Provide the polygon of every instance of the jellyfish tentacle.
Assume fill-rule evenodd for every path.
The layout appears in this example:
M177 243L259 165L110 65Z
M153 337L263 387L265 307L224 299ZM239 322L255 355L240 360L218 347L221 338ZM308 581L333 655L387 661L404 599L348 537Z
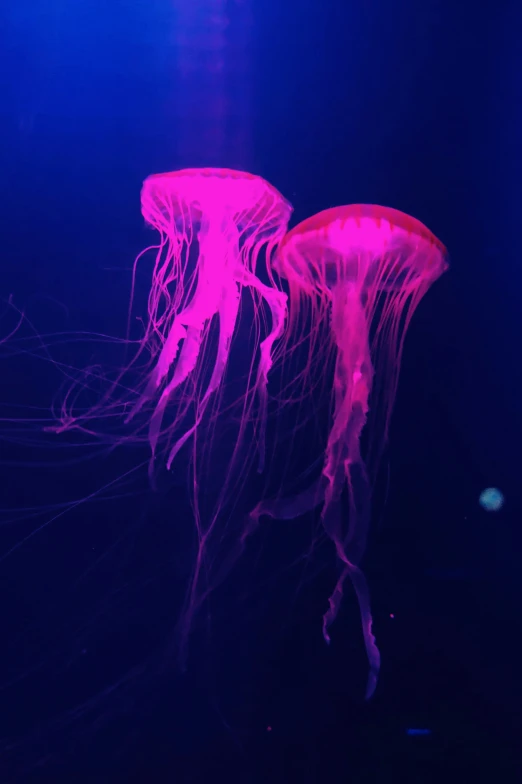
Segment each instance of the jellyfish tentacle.
M287 295L283 292L265 285L255 274L246 269L239 271L240 278L244 283L255 289L266 302L271 312L272 326L269 334L260 342L260 356L256 381L256 389L259 401L259 431L258 438L259 444L258 449L259 455L258 472L262 473L264 469L266 445L266 435L268 400L268 376L273 364L273 348L276 341L283 336L287 309Z
M288 496L284 498L278 498L259 502L249 515L251 519L257 521L260 517L265 516L280 520L292 520L316 509L323 502L327 483L326 479L322 474L312 485L300 493L293 496Z

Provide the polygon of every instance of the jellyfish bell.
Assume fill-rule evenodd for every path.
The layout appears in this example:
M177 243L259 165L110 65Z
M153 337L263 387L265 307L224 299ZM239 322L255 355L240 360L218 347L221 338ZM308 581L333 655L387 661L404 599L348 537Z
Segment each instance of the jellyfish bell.
M228 169L205 168L201 169L188 169L167 173L150 175L144 182L141 195L142 214L149 224L165 234L171 233L173 221L179 233L189 222L197 229L201 229L201 220L207 220L209 224L232 223L240 234L247 232L269 236L274 233L281 239L285 232L287 223L293 208L272 185L259 176L244 172Z
M335 353L332 418L321 476L313 485L294 497L260 502L251 515L251 530L263 514L280 519L292 519L320 506L322 526L335 547L341 571L323 620L323 635L329 641L329 628L338 614L346 579L350 577L358 599L361 613L364 639L370 670L367 688L367 698L374 692L380 665L380 656L372 631L372 620L368 588L359 564L365 552L370 516L371 484L368 463L377 463L387 436L390 415L395 397L404 338L414 310L429 287L448 267L447 253L443 244L420 221L395 209L373 205L350 205L328 209L307 219L287 233L276 252L275 269L287 281L289 289L289 325L284 339L287 352L292 352L305 328L310 334L310 348L301 383L311 386L314 367L322 374L330 351ZM382 416L372 418L372 431L377 423L379 433L371 433L367 456L361 454L361 435L370 413L370 403ZM318 339L316 334L326 326L328 340Z
M280 275L288 280L289 285L294 284L311 292L321 284L325 294L339 282L352 283L364 294L372 286L379 291L389 291L404 284L419 285L423 282L428 286L448 268L447 251L440 241L420 221L396 209L371 205L348 205L325 210L303 221L285 235L275 261L275 265Z

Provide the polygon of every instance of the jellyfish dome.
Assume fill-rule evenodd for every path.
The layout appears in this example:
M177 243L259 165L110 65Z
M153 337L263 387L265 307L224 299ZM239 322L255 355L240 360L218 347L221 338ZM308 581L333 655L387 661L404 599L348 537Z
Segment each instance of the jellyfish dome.
M324 375L325 362L333 351L335 358L331 423L321 475L315 484L296 496L260 502L250 517L255 523L263 513L280 520L294 518L320 506L323 529L334 544L341 571L323 620L323 636L329 641L329 629L338 614L346 578L350 578L358 598L370 671L366 693L369 698L375 689L380 665L380 656L373 633L368 586L360 565L366 546L370 518L371 484L367 462L377 461L387 436L389 420L395 396L404 338L413 313L423 295L448 266L446 247L421 222L395 209L372 205L349 205L325 210L299 224L284 237L274 261L274 269L288 282L290 319L284 343L288 353L299 343L304 330L309 330L309 354L301 381L311 385L314 367ZM369 432L368 455L361 455L361 434L370 415L370 407L382 415L371 418L372 430L378 425L380 432ZM316 336L326 325L328 337L326 341Z

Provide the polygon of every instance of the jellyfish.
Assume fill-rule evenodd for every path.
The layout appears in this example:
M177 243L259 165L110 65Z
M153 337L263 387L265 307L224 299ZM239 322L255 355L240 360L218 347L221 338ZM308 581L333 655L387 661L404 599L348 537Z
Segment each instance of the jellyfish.
M197 430L213 397L221 388L240 311L241 290L248 287L259 303L264 300L271 314L271 328L259 344L254 386L258 399L258 431L259 469L263 470L267 401L267 386L274 345L284 332L287 296L275 286L268 267L268 282L263 282L255 271L262 250L268 260L285 233L293 207L275 188L259 176L228 169L206 168L183 170L149 176L144 182L141 194L141 207L146 223L160 233L149 294L144 332L131 365L136 366L140 356L148 356L144 379L132 398L123 400L125 425L131 423L144 408L153 408L148 420L148 436L151 452L150 470L152 475L159 439L164 436L171 441L165 464L169 470L177 453ZM85 413L64 415L56 431L77 428L87 421L91 432L94 418L114 409L111 401L115 388L129 389L121 380L130 367L126 367L100 401ZM188 381L193 382L178 404L168 426L164 426L165 413L177 390L184 390ZM213 363L209 379L204 376L201 359L212 340ZM196 413L190 426L181 426L191 403ZM136 284L136 267L141 253L134 266L131 301L132 306ZM260 318L261 308L255 307L255 315ZM249 374L250 379L254 362L253 357Z
M284 341L286 353L300 343L303 331L309 330L309 353L302 379L310 384L314 362L322 375L331 351L335 357L331 422L320 478L295 496L261 501L251 513L244 538L256 527L262 514L278 519L293 519L319 507L322 525L327 536L333 542L340 567L340 573L323 618L323 637L330 643L329 630L339 612L346 580L351 580L359 603L365 647L369 664L366 698L370 698L375 690L380 666L380 655L373 632L368 584L360 566L366 547L370 517L372 479L370 473L377 461L387 438L389 421L395 397L405 335L416 306L433 282L446 270L448 264L446 248L421 222L395 209L371 205L349 205L325 210L300 223L284 237L274 260L274 268L289 286L289 322ZM370 432L364 458L361 447L361 435L369 416L372 431L377 424L380 432ZM319 340L319 332L327 324L327 341ZM370 405L381 417L370 416Z
M149 442L154 456L165 410L174 391L194 372L205 336L205 330L213 318L217 316L219 333L214 365L207 387L198 403L196 421L172 446L167 462L169 468L177 452L195 431L205 412L209 401L222 382L239 313L241 287L250 287L266 302L271 312L272 329L261 343L256 385L260 401L260 463L262 468L264 451L263 444L266 422L267 384L274 344L283 332L287 298L281 291L262 282L256 274L256 264L261 249L265 244L267 259L285 232L292 208L276 189L258 176L232 170L211 168L186 170L150 176L145 182L142 191L142 212L146 221L160 232L161 242L157 256L149 299L149 319L145 342L153 335L160 338L161 348L145 389L126 418L128 423L148 401L159 395L149 426ZM196 242L199 251L195 270L188 274L190 251ZM175 363L171 378L166 378Z
M91 368L66 392L54 432L75 429L113 446L149 442L149 476L155 488L158 464L170 470L176 456L186 443L192 450L186 461L180 461L181 476L190 477L189 489L197 552L175 637L180 665L184 669L193 617L217 581L209 562L217 563L226 538L227 516L238 500L253 458L257 454L259 473L264 470L269 376L277 343L283 336L287 315L287 295L276 285L269 260L286 232L292 208L286 199L262 177L228 169L205 168L150 175L143 184L140 208L147 224L159 232L143 329L138 341L130 340L130 321L137 290L137 265L144 252L137 257L133 270L126 348L133 353L107 384L102 376L102 393L83 409L78 402L86 386L89 400ZM251 293L254 314L245 331L255 341L242 361L242 379L230 379L235 391L223 406L225 376L233 340L239 322L243 291ZM235 429L232 438L219 440L215 434L225 419ZM264 281L258 268L261 258L264 262ZM251 427L251 438L245 438L247 426ZM92 387L99 388L97 377Z

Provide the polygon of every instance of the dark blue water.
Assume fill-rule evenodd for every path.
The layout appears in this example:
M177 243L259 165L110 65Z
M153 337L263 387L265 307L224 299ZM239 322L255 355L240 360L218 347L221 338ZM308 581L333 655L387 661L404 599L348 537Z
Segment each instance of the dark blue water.
M51 523L57 506L85 496L147 459L146 450L107 452L59 446L32 427L14 436L6 423L1 424L1 553L17 548L0 563L2 614L0 737L2 780L54 782L197 782L436 781L459 774L472 781L516 780L521 768L520 581L521 300L518 225L521 205L520 10L515 2L469 8L443 0L384 2L228 2L165 0L120 3L8 0L2 5L0 59L1 297L22 307L39 332L87 330L119 335L125 330L131 262L151 238L138 211L141 182L149 173L204 164L243 168L265 177L295 205L295 222L334 204L357 202L391 205L423 220L450 249L451 268L422 301L407 339L388 451L376 493L373 532L364 566L370 587L383 669L374 701L363 703L366 670L357 606L349 592L328 648L321 637L321 617L335 577L331 552L320 548L303 577L301 556L309 539L301 527L263 529L257 543L204 609L185 676L167 666L171 632L188 574L187 555L194 548L185 474L179 471L153 495L143 468L111 497L73 509ZM1 357L0 398L4 419L48 407L63 377L47 360L6 351ZM60 347L61 360L80 366L101 358L91 344ZM507 501L500 512L487 514L477 502L484 487L500 487ZM35 506L34 517L16 511ZM19 546L38 526L46 527Z

